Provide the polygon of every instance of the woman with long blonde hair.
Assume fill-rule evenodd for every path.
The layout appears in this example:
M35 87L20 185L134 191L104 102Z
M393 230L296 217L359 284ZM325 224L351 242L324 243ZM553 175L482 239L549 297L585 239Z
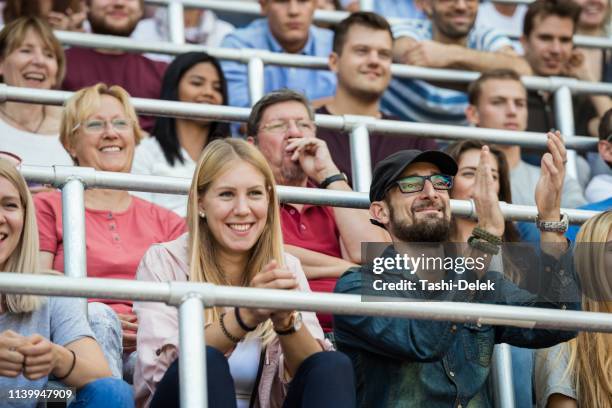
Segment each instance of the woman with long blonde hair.
M220 285L310 291L298 259L283 252L278 201L272 172L265 159L253 145L241 140L224 139L213 141L205 148L196 168L188 200L188 233L174 241L152 246L142 260L137 273L138 279L152 281L178 281L205 282ZM262 407L355 407L354 381L350 361L342 353L326 352L330 348L314 313L229 307L205 310L207 380L209 407L249 407L250 402ZM137 337L138 357L134 381L138 406L165 407L179 405L178 359L178 316L175 308L156 303L139 302L134 306L140 325Z
M559 408L579 407L584 408L612 408L612 333L580 332L575 339L546 350L539 350L536 354L536 391L538 407ZM576 238L575 263L582 290L582 307L584 311L612 313L612 232L612 210L608 210L588 220L581 228Z
M29 295L0 293L0 399L3 405L13 406L13 401L20 407L37 407L37 394L41 394L50 376L66 385L77 389L76 401L70 407L98 407L102 406L129 407L133 405L131 388L121 380L110 378L111 372L76 299L54 297L46 298ZM0 157L0 273L5 272L28 274L39 274L41 270L38 263L38 233L33 202L26 183L17 170L14 163Z

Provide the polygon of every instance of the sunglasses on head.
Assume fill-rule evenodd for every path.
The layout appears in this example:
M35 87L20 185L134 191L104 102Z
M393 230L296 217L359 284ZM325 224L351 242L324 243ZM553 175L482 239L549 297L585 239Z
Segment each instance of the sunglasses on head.
M6 151L0 151L0 159L4 159L7 160L13 164L14 164L17 169L20 169L22 162L22 161L21 157L13 153Z
M395 181L399 189L403 193L411 193L423 191L426 180L429 180L435 190L450 190L453 185L453 176L444 174L434 174L429 176L412 176L404 177Z

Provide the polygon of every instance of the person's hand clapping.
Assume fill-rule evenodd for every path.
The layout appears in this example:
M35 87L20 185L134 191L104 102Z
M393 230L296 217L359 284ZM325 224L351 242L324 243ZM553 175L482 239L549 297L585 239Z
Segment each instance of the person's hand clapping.
M478 217L478 226L481 228L494 235L500 237L504 234L505 226L505 221L499 203L499 199L495 187L495 183L492 171L492 157L488 146L483 146L481 151L479 164L475 175L473 199Z
M543 155L541 162L541 170L540 177L536 186L535 199L539 216L542 221L560 221L560 211L562 190L565 177L565 166L567 159L567 152L560 132L547 132L547 146L549 151Z
M58 366L59 356L53 343L39 334L35 334L26 338L27 343L17 349L24 356L23 369L23 376L30 380L36 380L48 376Z

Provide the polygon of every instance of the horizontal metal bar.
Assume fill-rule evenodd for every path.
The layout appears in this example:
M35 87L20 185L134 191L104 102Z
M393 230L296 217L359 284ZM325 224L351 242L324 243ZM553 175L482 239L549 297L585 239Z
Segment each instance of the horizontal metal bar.
M207 9L215 11L234 13L256 17L261 17L261 9L258 3L232 0L182 0L184 6L189 7ZM612 39L607 37L597 37L578 35L574 35L574 44L579 47L592 48L612 48ZM350 14L346 11L316 10L314 14L314 22L320 23L333 24L338 23ZM401 18L387 17L387 19L391 25L415 23L415 19L405 19ZM534 0L496 0L495 3L514 4L529 4ZM146 0L147 4L167 5L176 0ZM517 38L512 36L508 37Z
M133 191L145 191L174 194L187 194L192 180L185 178L180 178L97 171L92 168L83 167L57 166L52 167L23 165L20 170L26 180L37 183L53 185L57 187L62 186L68 179L76 177L83 181L86 188L104 188ZM369 208L370 203L368 193L348 192L337 190L318 189L283 186L277 186L281 202L324 205L354 208ZM500 206L506 219L517 221L535 221L537 214L537 208L532 206L511 205L501 201ZM471 201L457 200L451 200L451 209L454 214L469 217L476 217L475 209ZM571 209L561 210L568 214L571 223L581 223L600 212Z
M338 314L399 317L522 327L588 331L612 332L612 321L608 313L601 313L472 303L446 302L364 301L360 295L334 294L223 286L204 283L174 282L160 283L117 279L75 278L2 272L0 276L0 283L3 293L22 293L38 295L117 299L163 302L177 306L190 294L198 294L207 306L233 306L291 310L314 311Z
M94 48L116 49L134 52L146 52L176 55L191 51L204 51L220 59L238 61L246 64L252 58L260 58L265 64L327 70L328 66L327 58L283 53L276 53L265 50L216 48L190 44L173 44L169 42L151 42L139 41L126 37L62 31L56 31L56 35L61 42L67 45ZM583 93L612 95L612 84L594 82L578 81L572 78L554 77L540 77L530 76L521 78L527 89L534 90L554 91L561 86L568 86L573 93ZM408 78L459 83L468 83L480 76L477 72L427 68L397 64L393 64L391 70L394 77Z
M336 116L330 115L316 115L316 122L317 126L328 129L349 131L364 123L370 133L381 133L402 136L409 135L415 137L433 137L449 140L477 139L486 142L500 144L519 145L524 147L545 149L547 140L545 134L532 132L520 132L504 130L445 125L374 119L370 117L353 115ZM156 116L168 116L190 118L198 118L225 121L247 121L251 109L226 106L137 98L130 99L138 113ZM0 101L9 101L62 105L72 94L71 92L12 87L0 83ZM590 137L577 136L565 139L566 147L582 151L596 151L598 139Z

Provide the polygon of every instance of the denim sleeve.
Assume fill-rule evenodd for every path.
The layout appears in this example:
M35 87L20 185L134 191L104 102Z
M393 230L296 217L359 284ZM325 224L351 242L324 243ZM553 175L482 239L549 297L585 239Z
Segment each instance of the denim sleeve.
M247 65L240 62L225 60L221 64L227 83L228 97L230 106L243 107L249 106L249 95L248 88ZM230 32L223 40L221 47L226 48L237 49L252 48L247 44L246 44L239 38Z
M427 362L440 360L449 348L453 338L452 322L443 321L419 320L378 316L364 316L334 315L334 332L336 340L339 344L343 343L348 346L362 349L391 358L423 362ZM335 288L335 293L353 294L360 295L362 290L361 273L355 270L350 270L339 279Z
M571 250L567 250L559 259L541 252L540 273L547 274L546 285L541 292L537 294L521 289L514 283L506 279L497 279L497 286L495 303L517 306L570 310L581 310L580 295L575 275ZM534 329L504 326L496 326L496 343L506 343L520 347L538 348L549 347L572 339L578 334L574 331L543 329Z

